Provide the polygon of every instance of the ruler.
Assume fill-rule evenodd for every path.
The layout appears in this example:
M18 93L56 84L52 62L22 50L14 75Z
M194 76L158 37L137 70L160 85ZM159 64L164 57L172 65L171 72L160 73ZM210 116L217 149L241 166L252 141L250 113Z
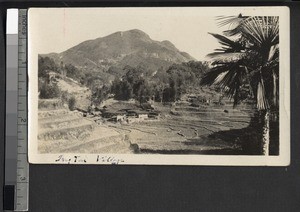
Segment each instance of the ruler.
M28 142L27 137L28 133L27 104L27 9L9 9L7 12L7 47L6 90L6 130L5 165L4 207L4 210L23 211L28 211L29 172L29 167L27 155L28 149Z

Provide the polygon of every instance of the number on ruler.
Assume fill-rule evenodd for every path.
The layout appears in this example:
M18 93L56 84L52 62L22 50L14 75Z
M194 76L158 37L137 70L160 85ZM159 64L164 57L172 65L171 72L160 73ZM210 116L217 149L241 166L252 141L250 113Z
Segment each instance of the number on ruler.
M25 181L26 179L26 177L20 177L20 181Z

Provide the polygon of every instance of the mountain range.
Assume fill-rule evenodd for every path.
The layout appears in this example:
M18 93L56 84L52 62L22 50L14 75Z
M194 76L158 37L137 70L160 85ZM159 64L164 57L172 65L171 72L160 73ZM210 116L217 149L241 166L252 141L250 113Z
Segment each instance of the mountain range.
M175 63L187 62L195 59L186 52L182 52L176 48L174 44L167 40L163 41L156 41L151 39L149 35L142 31L137 29L116 32L107 36L85 41L61 53L53 53L41 55L42 56L47 56L53 59L59 64L61 61L65 64L71 64L79 68L89 70L97 70L107 72L111 66L121 69L128 65L134 67L142 66L147 68L148 70L155 71L161 68L165 68Z

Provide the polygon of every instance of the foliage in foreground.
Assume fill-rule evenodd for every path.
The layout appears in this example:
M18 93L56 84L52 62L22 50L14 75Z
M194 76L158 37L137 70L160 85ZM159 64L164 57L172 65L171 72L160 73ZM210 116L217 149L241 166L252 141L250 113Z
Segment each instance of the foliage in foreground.
M258 110L278 109L279 73L279 22L278 17L268 16L244 16L240 15L236 17L219 17L219 25L229 25L230 29L223 32L223 35L215 34L211 33L219 42L222 46L207 56L212 60L213 68L205 76L201 81L201 85L215 85L222 89L228 96L233 98L235 106L242 100L242 91L247 91L249 98L255 98Z

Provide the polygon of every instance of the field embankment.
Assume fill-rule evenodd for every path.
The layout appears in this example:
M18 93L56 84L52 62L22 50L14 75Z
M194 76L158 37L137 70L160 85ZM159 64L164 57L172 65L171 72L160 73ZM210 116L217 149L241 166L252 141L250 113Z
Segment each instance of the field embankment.
M98 126L93 120L84 117L78 112L70 111L62 106L56 107L49 106L54 100L50 100L48 106L44 107L39 110L38 119L39 128L38 133L38 151L41 153L130 153L132 152L130 143L125 139L125 135L113 129L103 126ZM43 100L43 105L46 105L47 100Z

